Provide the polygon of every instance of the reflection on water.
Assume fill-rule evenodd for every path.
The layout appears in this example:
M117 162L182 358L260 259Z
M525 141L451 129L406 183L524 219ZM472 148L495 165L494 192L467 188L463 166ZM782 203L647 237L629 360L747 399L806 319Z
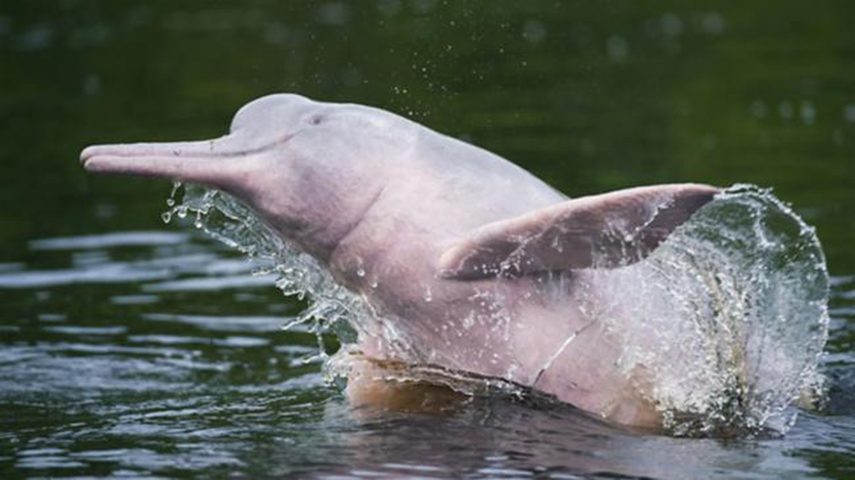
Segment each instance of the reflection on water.
M805 413L787 437L728 441L670 438L608 426L567 406L500 397L477 397L444 414L401 414L365 409L352 411L336 388L324 384L318 362L305 363L317 350L314 333L280 330L297 310L284 304L270 282L263 286L229 280L246 278L255 266L190 235L183 244L162 241L172 236L127 234L33 241L29 248L49 256L50 270L34 271L25 266L5 274L1 300L20 307L4 320L0 364L0 406L13 416L4 416L2 463L25 475L183 475L193 472L285 475L300 472L352 478L381 475L444 478L466 475L476 478L528 477L561 478L592 474L679 478L685 475L726 478L740 472L763 478L817 472L810 459L854 449L855 422L851 403L855 390L855 361L846 351L855 304L852 278L835 278L831 353L824 364L833 381L827 414ZM98 251L105 272L129 269L137 278L129 282L125 271L114 279L97 278L98 288L88 288L90 264L76 262L76 256ZM19 281L37 274L47 279L34 287ZM207 306L208 296L227 299ZM87 296L71 303L67 297L82 294ZM197 281L215 280L199 290Z
M8 304L31 306L4 319L0 366L0 401L4 412L16 414L4 417L2 462L30 475L69 474L85 472L138 475L148 471L163 474L245 464L239 457L243 435L264 435L257 427L246 431L244 422L268 423L262 417L288 418L309 415L314 404L322 405L333 393L322 383L317 364L308 364L303 360L317 351L313 334L280 331L292 308L247 280L254 265L242 259L230 258L185 235L162 232L124 232L84 237L37 240L29 243L33 252L50 252L51 269L29 270L24 266L2 274L2 300ZM182 297L202 291L228 296L233 312L182 313ZM79 260L82 254L99 258L97 262ZM88 283L96 283L101 287L82 293ZM88 296L68 302L75 294Z

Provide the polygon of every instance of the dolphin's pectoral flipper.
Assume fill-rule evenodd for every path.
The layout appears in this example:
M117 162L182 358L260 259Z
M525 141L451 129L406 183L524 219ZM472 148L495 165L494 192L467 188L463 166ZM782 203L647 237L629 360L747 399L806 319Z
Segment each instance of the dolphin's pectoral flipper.
M459 241L444 252L439 261L438 270L443 277L465 280L486 278L504 275L512 276L545 271L561 271L586 268L615 268L639 261L659 246L674 229L685 221L698 209L713 199L718 190L711 186L696 184L673 184L628 189L570 200L513 218L485 225Z

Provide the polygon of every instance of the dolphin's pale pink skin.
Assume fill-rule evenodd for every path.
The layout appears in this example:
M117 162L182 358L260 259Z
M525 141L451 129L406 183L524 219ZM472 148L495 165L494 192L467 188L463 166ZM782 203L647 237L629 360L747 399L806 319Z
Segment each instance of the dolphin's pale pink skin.
M362 295L380 316L395 320L395 327L413 348L407 359L504 379L541 390L588 411L623 424L652 425L658 421L656 412L639 390L645 388L643 376L628 378L613 367L621 348L579 309L571 292L594 269L613 268L641 260L718 191L713 187L694 184L659 185L570 200L534 176L498 156L382 110L358 105L315 102L297 95L283 94L264 97L250 103L237 112L228 135L208 141L91 146L82 151L81 160L87 171L171 178L205 185L228 192L252 208L279 235L318 259L347 289ZM385 339L361 331L359 342L366 356L384 359L395 355ZM349 389L357 397L360 388Z

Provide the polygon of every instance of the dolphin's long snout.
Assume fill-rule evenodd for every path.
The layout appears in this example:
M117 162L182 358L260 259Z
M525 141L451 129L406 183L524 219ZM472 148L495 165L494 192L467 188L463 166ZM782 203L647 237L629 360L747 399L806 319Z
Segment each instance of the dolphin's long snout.
M231 146L226 144L235 142L226 142L220 139L193 142L141 143L97 145L87 147L81 152L80 161L87 171L108 173L147 174L154 176L163 176L184 170L178 166L191 162L223 156L224 150L235 150L238 154L240 149L230 148L223 148Z
M255 160L284 139L271 139L265 142L248 135L231 134L217 139L183 142L143 143L97 145L86 147L80 154L80 162L87 171L96 173L130 175L175 179L218 187L226 187L233 182L238 173L252 168Z

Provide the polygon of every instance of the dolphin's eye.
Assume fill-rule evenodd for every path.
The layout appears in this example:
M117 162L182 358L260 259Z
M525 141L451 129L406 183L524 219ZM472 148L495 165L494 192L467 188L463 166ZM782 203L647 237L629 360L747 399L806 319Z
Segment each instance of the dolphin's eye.
M313 125L318 125L322 123L323 123L324 119L323 115L317 114L319 115L313 115L310 119L310 123Z

